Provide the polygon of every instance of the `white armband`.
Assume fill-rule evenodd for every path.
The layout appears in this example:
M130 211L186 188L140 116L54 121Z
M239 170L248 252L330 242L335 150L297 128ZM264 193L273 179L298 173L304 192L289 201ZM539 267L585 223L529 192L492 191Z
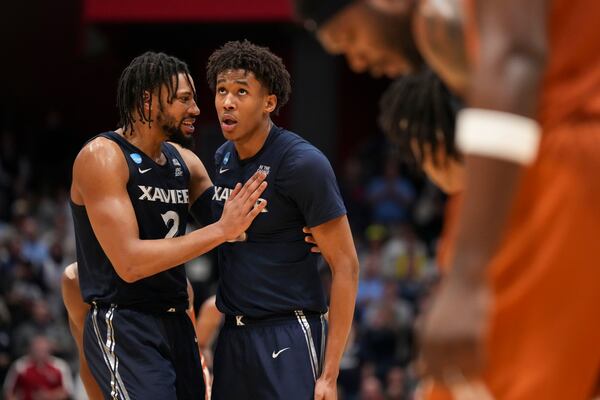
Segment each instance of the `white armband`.
M541 137L541 127L535 120L515 114L491 110L468 108L459 112L457 119L456 138L457 147L463 154L474 154L507 160L525 165L533 162L536 157Z

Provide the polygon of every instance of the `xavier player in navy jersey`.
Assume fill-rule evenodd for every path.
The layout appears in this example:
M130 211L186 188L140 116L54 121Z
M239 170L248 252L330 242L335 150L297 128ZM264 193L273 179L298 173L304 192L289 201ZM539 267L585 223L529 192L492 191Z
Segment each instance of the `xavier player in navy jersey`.
M270 116L286 103L290 94L290 77L281 60L267 49L245 42L228 42L210 56L207 68L208 84L215 92L215 106L226 142L216 153L215 190L212 209L219 216L236 182L250 177L258 171L265 172L268 186L260 198L269 203L248 229L246 242L227 243L219 247L220 279L217 294L217 308L226 315L214 356L213 399L337 399L337 380L340 361L352 321L358 277L358 262L344 207L332 168L324 155L300 136L274 125ZM304 241L302 226L310 227L315 240L333 272L328 327L323 316L328 309L318 271L319 256L310 252L311 245Z
M148 52L136 58L124 71L119 81L118 100L122 128L99 135L84 146L74 162L71 201L76 235L80 285L83 299L92 306L85 322L83 348L91 371L106 399L204 399L204 386L193 324L186 314L188 299L183 263L229 240L234 240L246 230L252 221L266 207L266 202L255 204L266 186L264 173L254 174L245 185L235 184L219 221L184 236L189 208L202 212L204 201L212 198L212 184L200 160L190 151L165 141L175 137L189 138L194 130L193 124L200 111L196 105L194 83L184 62L164 54Z

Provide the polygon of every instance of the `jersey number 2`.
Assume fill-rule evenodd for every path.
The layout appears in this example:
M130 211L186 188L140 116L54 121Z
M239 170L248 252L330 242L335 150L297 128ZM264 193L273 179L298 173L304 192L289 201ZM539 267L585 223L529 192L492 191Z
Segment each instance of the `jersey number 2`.
M179 216L177 212L173 211L169 211L164 214L161 214L161 215L166 226L169 227L170 220L174 222L170 229L167 233L165 237L166 238L173 238L177 233L179 225Z

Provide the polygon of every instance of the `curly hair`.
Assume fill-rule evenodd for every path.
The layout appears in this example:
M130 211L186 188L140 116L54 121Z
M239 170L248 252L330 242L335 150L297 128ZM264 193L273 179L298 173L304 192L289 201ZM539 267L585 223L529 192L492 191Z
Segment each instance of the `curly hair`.
M392 142L397 145L399 150L404 158L420 165L423 161L422 156L426 145L431 148L432 154L442 145L446 159L463 160L455 145L455 122L457 113L462 106L460 100L451 93L437 75L428 69L420 73L405 76L398 79L388 88L381 98L380 103L380 112L378 120L380 127ZM414 140L418 146L419 154L415 154L412 150L411 144ZM434 158L433 163L441 161Z
M132 60L122 73L118 82L117 101L117 106L120 116L120 124L127 133L132 127L136 119L134 113L136 112L142 122L152 123L149 115L144 112L144 91L152 92L158 89L158 98L160 103L162 86L166 86L168 93L168 102L171 103L178 89L178 82L177 75L183 72L192 89L190 74L187 64L175 57L162 53L148 51ZM152 106L152 101L150 97L150 109Z
M212 91L215 92L217 79L218 74L228 70L235 70L240 69L248 72L252 72L256 78L269 92L277 97L277 105L273 112L276 115L281 108L288 102L291 90L290 76L280 57L272 53L268 48L255 45L247 40L242 41L230 41L212 53L208 60L207 69L207 82Z

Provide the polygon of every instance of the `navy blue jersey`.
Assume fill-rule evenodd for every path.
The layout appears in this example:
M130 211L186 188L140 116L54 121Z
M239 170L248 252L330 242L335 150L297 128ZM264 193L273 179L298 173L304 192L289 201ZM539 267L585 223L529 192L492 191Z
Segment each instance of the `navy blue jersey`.
M266 208L253 222L247 231L247 242L225 243L219 247L220 280L217 293L217 308L226 314L262 317L301 309L318 312L326 312L326 302L317 266L320 256L310 252L311 245L304 242L303 226L315 227L346 213L334 173L327 158L317 149L298 135L273 125L262 149L254 157L239 161L233 142L227 142L218 149L215 155L216 169L214 182L215 188L212 204L215 217L221 215L224 203L237 182L245 183L258 169L266 171L268 186L261 196L268 201Z
M180 236L185 233L188 217L188 186L190 175L184 160L179 153L171 144L162 143L162 151L167 160L166 165L159 165L141 151L115 132L108 132L100 135L116 142L123 151L129 170L127 190L133 206L139 229L139 239L160 239ZM184 266L180 265L165 271L132 283L125 282L117 274L93 232L85 207L77 205L71 202L77 246L77 255L80 285L84 301L90 303L94 301L101 303L160 310L166 307L187 308L186 276Z

